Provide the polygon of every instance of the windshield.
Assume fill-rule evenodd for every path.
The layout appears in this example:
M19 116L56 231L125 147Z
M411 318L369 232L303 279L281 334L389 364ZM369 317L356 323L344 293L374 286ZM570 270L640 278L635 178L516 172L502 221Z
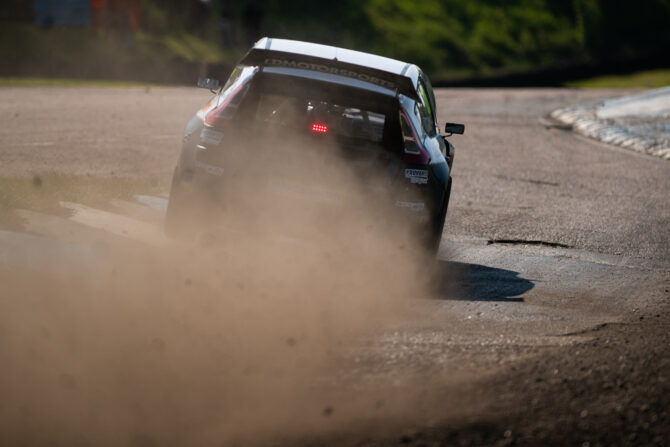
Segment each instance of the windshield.
M339 103L313 99L303 96L299 97L273 93L260 93L254 121L259 128L277 131L305 131L345 138L366 140L375 143L382 143L384 134L385 114L347 105L343 97Z
M272 134L284 140L293 136L310 135L335 139L344 143L380 145L390 149L396 145L401 145L398 118L398 101L396 96L337 83L327 82L322 79L311 79L275 73L266 73L261 71L256 74L239 108L236 121L239 127L248 129L254 134Z

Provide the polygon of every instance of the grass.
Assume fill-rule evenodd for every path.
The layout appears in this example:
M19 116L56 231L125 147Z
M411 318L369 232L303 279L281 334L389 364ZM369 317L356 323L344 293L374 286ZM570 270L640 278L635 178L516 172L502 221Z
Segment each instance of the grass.
M25 209L60 216L66 216L70 213L58 204L63 201L80 203L94 207L105 207L113 199L131 199L134 194L158 194L161 189L158 184L146 181L111 178L88 177L62 174L47 173L28 178L0 177L0 228L18 230L22 228L21 220L12 211L16 209Z
M142 88L166 86L162 84L156 84L133 81L97 80L87 80L81 79L59 78L23 77L0 77L0 87L111 87L140 87Z
M237 55L229 51L224 51L217 45L194 36L187 33L176 33L164 35L152 35L142 32L138 32L135 36L136 44L146 46L152 48L160 48L171 57L177 57L190 62L219 63L228 60L232 57L237 60Z
M658 88L670 85L670 69L657 69L655 70L642 71L624 75L615 75L603 76L566 83L567 87L594 88Z
M239 55L233 51L220 49L220 45L183 31L172 30L163 34L143 32L134 33L99 32L89 27L55 27L47 30L27 23L7 23L0 26L0 58L3 62L1 73L9 78L2 81L2 85L48 85L145 86L149 83L168 84L191 83L206 64L233 63ZM96 79L95 83L86 84L76 79ZM22 82L16 78L32 77ZM115 83L108 80L131 81ZM53 78L53 82L44 81Z

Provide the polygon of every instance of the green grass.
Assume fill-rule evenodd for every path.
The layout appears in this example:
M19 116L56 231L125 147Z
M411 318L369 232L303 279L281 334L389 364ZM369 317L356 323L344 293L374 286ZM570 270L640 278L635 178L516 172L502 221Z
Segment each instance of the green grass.
M98 80L89 80L61 78L20 77L0 77L0 87L112 87L141 87L141 88L166 86L163 84L155 84L132 81Z
M156 182L111 178L103 178L47 173L28 178L0 177L0 228L21 230L21 220L12 211L16 209L25 209L60 216L66 216L70 213L60 206L59 202L74 202L96 207L106 207L112 199L131 199L134 194L157 194L162 190Z
M238 55L230 51L224 51L216 44L209 42L187 33L177 33L162 35L153 35L141 32L138 32L134 38L137 45L144 46L151 49L158 48L167 53L169 57L177 57L190 62L218 63L228 60L232 57L238 60Z
M638 72L626 75L617 75L603 76L566 83L566 86L572 87L589 88L657 88L670 85L670 69L658 69Z
M8 69L2 71L12 77L2 80L1 85L24 86L45 85L144 86L148 83L166 84L189 83L197 77L197 73L207 64L234 62L240 55L230 50L222 50L218 44L181 30L172 30L163 34L151 33L141 31L134 34L104 33L88 27L55 27L47 30L25 23L4 23L0 28L0 60ZM99 81L85 84L77 79L94 79ZM28 80L16 80L21 77Z

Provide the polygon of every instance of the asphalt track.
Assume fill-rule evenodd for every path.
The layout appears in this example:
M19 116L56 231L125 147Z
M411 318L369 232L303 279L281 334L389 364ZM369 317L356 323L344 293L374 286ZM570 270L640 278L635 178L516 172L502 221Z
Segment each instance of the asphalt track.
M623 91L552 89L439 89L437 95L439 120L465 123L466 135L452 137L456 152L452 198L439 255L442 278L435 296L419 301L397 327L352 346L350 377L357 382L399 381L407 376L434 383L405 425L364 434L352 429L334 437L333 444L427 444L431 443L493 445L550 443L661 444L668 441L670 420L663 408L667 402L669 373L667 300L670 296L670 162L581 138L545 120L552 110L582 101L622 95ZM0 89L0 176L29 176L45 172L155 179L166 184L178 153L181 131L187 118L209 98L205 91L181 88L123 89L61 88ZM113 216L72 203L70 219L24 212L27 235L0 231L0 264L39 271L44 258L69 259L84 266L96 249L87 246L84 228L162 245L160 209L117 202ZM633 352L638 356L629 370L611 368L610 373L590 373ZM627 383L623 394L608 388L611 381ZM601 336L611 326L622 329Z

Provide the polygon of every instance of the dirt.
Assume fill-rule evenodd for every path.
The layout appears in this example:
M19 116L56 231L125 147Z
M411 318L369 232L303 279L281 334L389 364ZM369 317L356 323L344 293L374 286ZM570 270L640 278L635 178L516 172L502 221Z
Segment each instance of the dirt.
M4 288L0 296L0 391L0 442L13 444L246 445L666 445L670 436L668 416L670 259L670 163L602 145L556 129L547 130L539 119L555 108L623 92L558 89L526 90L450 90L438 90L439 119L466 123L466 135L451 138L457 148L452 201L438 264L429 268L373 238L348 241L366 248L364 257L331 247L326 269L315 251L302 258L282 244L238 240L235 254L171 245L163 240L160 215L117 200L101 212L73 203L62 216L22 212L28 234L0 233L0 276ZM76 175L86 189L86 177L153 180L167 186L177 156L181 130L188 117L207 100L207 94L194 89L0 89L2 129L0 176L32 178L41 172Z
M667 444L670 434L670 382L670 359L668 344L670 317L666 306L656 313L641 315L622 323L601 325L582 334L591 337L588 341L550 350L528 360L516 363L505 371L474 386L469 395L472 401L484 400L491 403L484 409L461 417L459 421L428 426L418 425L400 430L388 429L392 434L367 439L358 434L342 439L319 440L305 445L367 445L457 446L462 445L492 446L577 445L585 446L646 445L662 446ZM663 290L666 300L670 295Z

